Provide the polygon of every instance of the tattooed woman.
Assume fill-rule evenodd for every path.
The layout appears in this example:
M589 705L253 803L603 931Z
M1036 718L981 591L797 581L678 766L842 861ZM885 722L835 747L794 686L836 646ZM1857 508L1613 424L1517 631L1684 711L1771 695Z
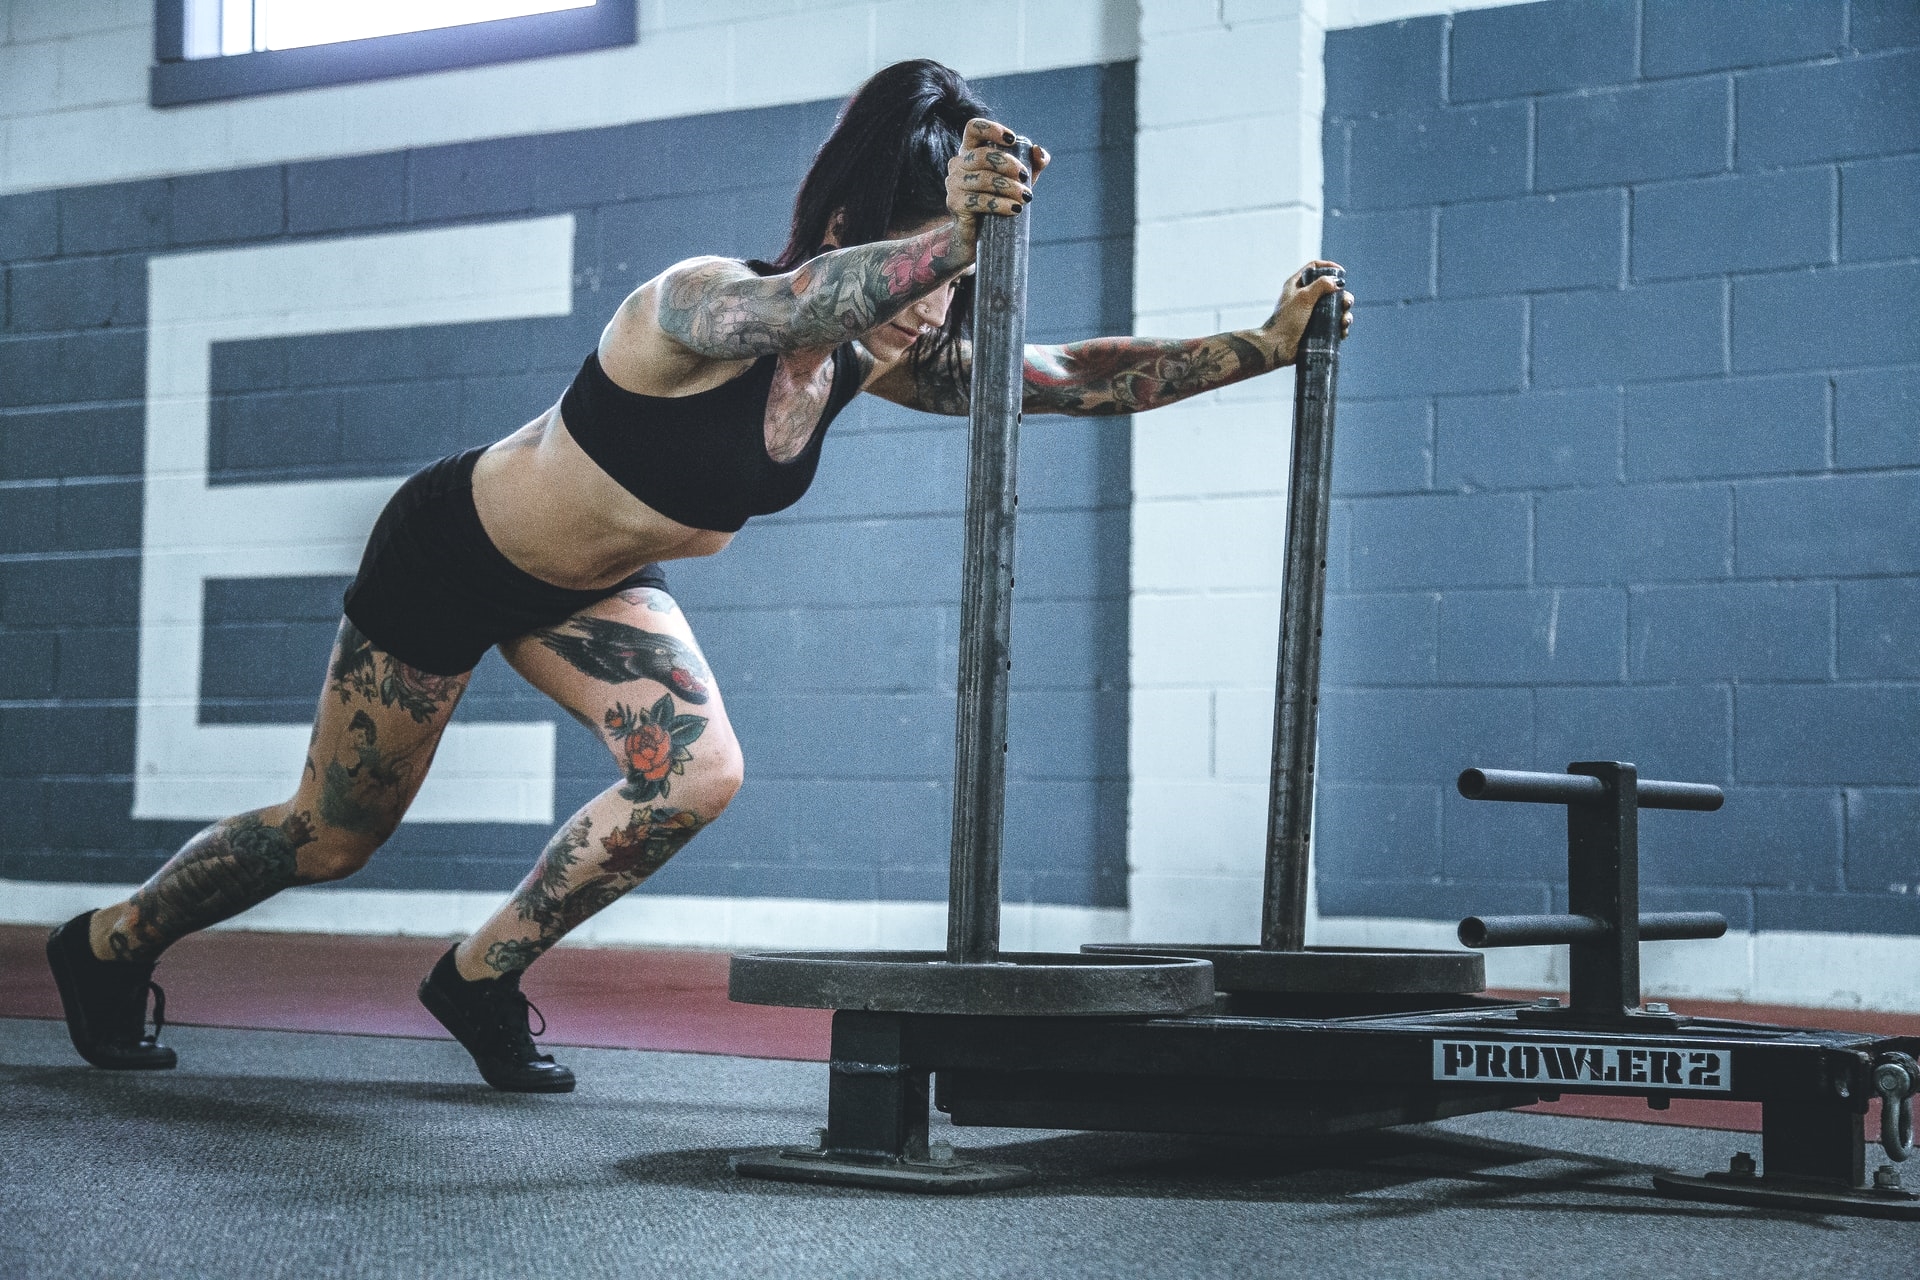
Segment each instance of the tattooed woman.
M931 413L965 414L970 374L970 272L982 220L1019 215L1047 158L1036 147L1029 172L1005 147L1014 140L949 68L919 60L881 70L848 103L799 189L786 248L773 263L692 258L639 287L623 302L559 404L496 444L440 460L404 483L378 520L346 602L302 776L288 801L226 819L201 832L129 898L55 930L48 947L75 1047L96 1067L171 1068L175 1054L158 1041L165 1005L146 1018L154 962L170 944L292 886L341 879L362 867L403 818L475 665L489 647L601 738L623 777L567 820L519 887L474 934L449 950L421 983L420 999L472 1054L484 1079L500 1090L558 1092L573 1088L572 1072L535 1048L521 973L572 928L646 879L724 810L742 782L742 756L716 686L657 563L719 552L748 518L789 507L809 488L829 422L861 390ZM1312 304L1334 286L1293 278L1261 327L1191 340L1111 338L1028 348L1025 405L1029 412L1092 415L1140 412L1290 364Z

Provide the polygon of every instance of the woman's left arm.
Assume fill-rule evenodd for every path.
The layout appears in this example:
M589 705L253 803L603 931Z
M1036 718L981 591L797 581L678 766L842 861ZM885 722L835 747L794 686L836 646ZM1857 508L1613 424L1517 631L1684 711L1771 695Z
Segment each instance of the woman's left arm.
M1274 344L1262 341L1258 331L1241 331L1185 340L1126 337L1097 338L1069 344L1027 347L1022 406L1029 412L1089 416L1129 414L1153 409L1264 373L1291 362L1291 354L1282 357Z
M1023 406L1027 412L1089 416L1130 414L1153 409L1292 364L1314 303L1337 287L1329 276L1303 286L1297 271L1289 277L1281 299L1267 322L1258 328L1189 339L1106 337L1059 345L1030 345L1026 348ZM963 415L969 410L970 348L961 343L953 360L909 371L905 362L875 379L870 389L886 398L929 412ZM1342 294L1343 335L1351 324L1352 295ZM1318 260L1309 266L1334 266Z

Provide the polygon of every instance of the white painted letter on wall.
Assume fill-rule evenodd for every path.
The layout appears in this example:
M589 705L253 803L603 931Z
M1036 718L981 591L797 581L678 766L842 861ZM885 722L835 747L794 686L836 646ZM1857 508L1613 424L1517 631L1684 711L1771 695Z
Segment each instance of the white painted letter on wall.
M149 263L146 458L134 818L208 820L285 800L300 776L308 734L306 725L198 723L205 580L352 574L372 523L402 477L211 486L209 480L211 349L215 342L561 315L571 312L573 217L567 216L162 256ZM551 823L556 741L552 723L475 723L450 726L409 821Z

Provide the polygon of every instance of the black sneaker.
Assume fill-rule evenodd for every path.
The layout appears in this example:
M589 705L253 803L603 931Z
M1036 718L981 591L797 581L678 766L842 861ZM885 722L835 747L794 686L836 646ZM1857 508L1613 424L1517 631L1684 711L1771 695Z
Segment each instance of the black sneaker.
M161 1070L176 1067L175 1052L157 1041L164 1024L165 998L163 989L152 981L153 962L101 961L93 954L89 939L92 912L86 912L51 932L47 943L47 957L60 994L72 1043L83 1058L95 1067L112 1070ZM147 993L154 994L152 1033L147 1032Z
M539 1012L519 990L520 972L470 982L459 975L454 965L454 949L450 948L420 985L418 994L423 1006L469 1051L486 1082L499 1091L557 1093L573 1091L576 1079L568 1067L556 1064L552 1056L537 1053L529 1018ZM542 1016L539 1034L547 1029Z

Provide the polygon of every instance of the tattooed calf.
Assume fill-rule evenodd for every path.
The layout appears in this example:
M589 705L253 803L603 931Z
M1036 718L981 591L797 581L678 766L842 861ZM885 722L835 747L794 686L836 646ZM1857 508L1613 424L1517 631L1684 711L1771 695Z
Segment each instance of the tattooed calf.
M586 615L572 618L563 625L536 633L542 645L588 676L609 684L624 684L643 678L653 679L687 702L701 705L710 699L711 674L695 648L672 636L638 628L606 618Z
M566 934L649 878L706 825L697 812L643 805L635 809L626 825L613 831L600 841L601 855L597 862L589 861L591 821L585 814L555 836L513 898L516 914L536 928L536 937L492 942L482 961L498 974L524 969Z
M532 871L514 895L513 904L520 919L541 924L556 917L566 897L572 871L580 859L580 851L590 843L591 817L583 814L552 837Z
M287 887L308 881L297 870L297 850L315 840L311 816L297 811L276 825L269 825L255 812L212 825L196 835L131 897L123 929L110 935L109 944L117 958L149 960L179 938L242 912Z
M379 654L370 640L350 622L343 618L337 642L339 653L330 671L330 686L345 705L355 697L389 707L397 705L417 723L426 723L461 694L466 682L465 675L445 676L423 671L386 654Z
M601 842L604 855L601 865L603 872L629 878L636 884L649 878L702 829L707 822L694 811L648 806L635 809L627 825L608 833Z

